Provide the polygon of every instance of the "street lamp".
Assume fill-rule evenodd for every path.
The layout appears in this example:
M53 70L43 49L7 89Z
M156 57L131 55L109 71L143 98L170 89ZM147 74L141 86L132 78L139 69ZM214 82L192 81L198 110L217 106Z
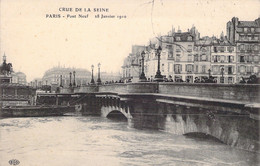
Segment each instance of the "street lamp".
M71 79L72 73L70 71L69 75L70 73L70 82L69 87L72 87Z
M221 70L221 74L222 76L220 82L223 83L224 83L224 75L223 77L224 72L224 68L222 66Z
M140 75L139 80L141 82L145 82L146 80L145 74L144 71L144 61L145 53L143 50L141 54L142 60L142 67L141 65L142 71Z
M47 92L47 83L48 81L46 79L46 94Z
M62 82L62 75L60 75L60 87L63 87Z
M98 75L97 84L100 85L101 84L100 73L100 68L101 64L99 62L98 65Z
M158 68L156 73L155 78L154 80L158 82L162 82L163 80L163 76L161 75L160 68L160 56L162 49L160 45L156 50L155 48L158 58Z
M73 83L74 88L76 86L75 77L75 73L77 72L73 71L74 80Z
M91 65L92 73L91 85L92 84L96 83L95 82L93 76L94 65Z

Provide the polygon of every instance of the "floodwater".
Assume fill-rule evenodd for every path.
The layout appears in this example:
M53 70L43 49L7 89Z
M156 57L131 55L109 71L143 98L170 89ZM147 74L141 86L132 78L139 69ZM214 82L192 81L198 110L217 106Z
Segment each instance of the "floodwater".
M16 159L20 161L19 166L85 166L98 165L102 166L109 165L114 166L121 165L125 166L138 165L146 165L144 166L154 165L158 166L163 165L177 166L182 165L186 166L217 165L221 166L230 165L236 165L245 166L258 165L259 154L242 150L239 150L213 140L198 138L192 138L181 135L175 135L161 131L149 130L140 130L128 127L127 122L113 121L102 117L67 116L63 117L11 118L0 120L0 166L9 165L8 161L12 159Z

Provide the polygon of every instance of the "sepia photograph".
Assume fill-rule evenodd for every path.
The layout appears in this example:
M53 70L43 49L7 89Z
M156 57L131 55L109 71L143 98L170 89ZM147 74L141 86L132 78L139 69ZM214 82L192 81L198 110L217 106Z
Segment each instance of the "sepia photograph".
M259 166L260 160L260 0L0 0L0 166L149 166Z

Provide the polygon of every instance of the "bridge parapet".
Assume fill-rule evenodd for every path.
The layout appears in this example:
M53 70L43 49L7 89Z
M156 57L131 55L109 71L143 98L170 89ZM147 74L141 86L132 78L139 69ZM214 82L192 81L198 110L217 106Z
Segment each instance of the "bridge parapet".
M195 97L201 98L218 99L241 101L249 103L260 103L260 98L259 94L260 90L260 85L238 84L201 84L192 83L194 84L184 83L180 83L164 82L160 83L150 82L142 82L138 83L129 83L127 84L119 83L104 85L91 85L80 87L74 88L74 93L86 93L105 92L109 92L121 94L130 93L155 93L164 94L177 95Z
M205 98L220 99L232 100L248 102L253 102L260 103L260 99L259 95L260 89L260 85L230 84L202 84L174 83L160 83L159 86L159 93L165 94L169 94L187 96L201 97Z

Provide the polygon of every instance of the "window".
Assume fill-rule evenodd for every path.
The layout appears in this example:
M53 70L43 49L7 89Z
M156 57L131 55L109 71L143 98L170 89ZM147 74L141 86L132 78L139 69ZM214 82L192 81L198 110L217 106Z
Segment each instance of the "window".
M240 35L239 38L240 40L244 40L244 35Z
M192 62L192 55L190 54L188 54L188 62Z
M206 73L206 66L204 64L202 67L202 73Z
M198 72L198 65L196 65L195 68L195 72Z
M225 47L221 46L223 47L219 47L220 52L224 52L225 51Z
M190 73L193 71L193 65L189 64L187 65L186 66L186 70L189 74Z
M253 62L253 56L250 55L248 58L248 62Z
M207 56L204 54L202 54L201 57L201 61L207 61Z
M181 68L182 66L178 64L176 65L175 66L175 73L178 73L176 74L181 73Z
M249 45L245 45L245 50L249 50Z
M254 67L254 73L258 73L258 67Z
M181 52L181 50L179 46L177 47L176 48L176 52Z
M245 49L243 44L239 46L239 50L244 50Z
M219 70L218 66L213 66L213 73L216 74L220 71Z
M251 28L251 32L254 32L256 30L253 28Z
M186 51L191 52L192 52L192 45L188 45L188 50Z
M180 54L176 54L176 62L179 62L180 60Z
M249 30L246 28L244 28L244 32L247 32Z
M223 62L224 64L225 58L225 57L226 56L222 55L220 60L222 64Z
M228 66L228 74L232 74L232 72L233 74L232 69L233 71L232 66Z
M219 55L217 55L217 62L220 62L221 56Z
M166 47L168 50L168 58L173 58L173 50L172 45L167 45Z
M190 41L192 41L192 37L190 36L188 36L187 40Z
M194 57L194 61L198 61L198 54L195 54Z
M233 56L228 56L228 61L229 63L233 62L234 58Z
M250 66L246 66L246 72L249 72L247 73L251 72L251 70Z
M214 52L218 52L217 47L214 47Z
M258 55L255 55L254 58L254 62L258 62L259 60L259 59Z
M240 56L240 62L245 62L245 60L244 56Z
M180 41L180 37L176 37L176 41Z
M234 47L230 47L232 46L228 47L228 51L230 52L234 51Z
M218 56L212 56L212 58L214 62L218 62L217 57Z

